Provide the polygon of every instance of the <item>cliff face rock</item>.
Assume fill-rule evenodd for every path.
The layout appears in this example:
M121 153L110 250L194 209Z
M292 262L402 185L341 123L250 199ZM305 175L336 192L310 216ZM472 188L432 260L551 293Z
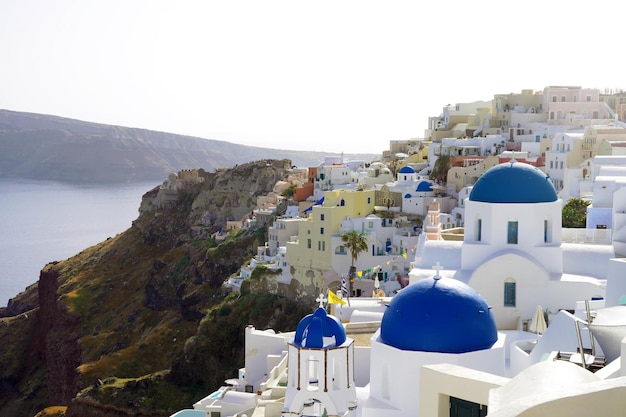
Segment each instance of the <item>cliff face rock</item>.
M59 272L53 269L41 272L38 284L39 304L37 315L37 323L34 340L34 353L41 356L46 365L46 386L48 394L48 403L65 405L74 397L78 387L78 373L76 369L81 363L81 350L78 341L83 332L79 318L68 312L66 307L57 301L57 295Z
M269 159L240 165L228 170L217 170L213 173L208 173L202 170L196 172L195 180L190 181L188 177L171 174L163 184L144 196L140 209L140 214L149 219L160 215L170 207L174 201L178 210L183 210L182 217L187 226L197 228L196 233L203 228L210 228L214 226L225 227L227 221L239 221L256 208L256 198L272 191L275 184L286 176L287 171L291 168L291 161Z
M37 285L30 288L27 292L36 292L37 307L12 315L10 309L4 312L7 318L0 321L0 340L3 340L3 350L0 354L2 366L0 370L0 384L2 388L0 398L0 415L31 416L47 404L66 405L74 397L78 389L79 377L76 368L80 365L81 349L78 340L83 333L79 318L68 312L66 307L58 301L57 293L59 273L53 269L42 271ZM26 308L34 297L30 294L24 297L26 301L18 301L14 304Z
M200 171L202 180L187 181L175 189L174 198L164 205L155 204L160 188L148 191L144 196L139 217L128 230L63 261L47 265L42 271L38 283L13 299L9 308L0 309L0 337L4 344L0 354L0 415L31 417L46 406L68 406L66 415L121 416L161 416L189 406L218 387L225 379L233 377L243 364L243 332L247 324L284 331L293 330L299 319L312 311L313 306L273 294L245 294L238 298L223 294L221 284L254 254L266 239L266 225L261 224L229 235L223 242L212 239L212 233L224 228L226 221L253 210L256 197L271 192L275 182L286 176L291 161L272 161L256 162L210 173Z

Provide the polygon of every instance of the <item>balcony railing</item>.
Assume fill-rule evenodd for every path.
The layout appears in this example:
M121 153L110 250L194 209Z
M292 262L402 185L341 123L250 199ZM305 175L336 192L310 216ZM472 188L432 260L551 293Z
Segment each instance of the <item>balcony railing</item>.
M611 244L612 240L612 229L597 229L575 228L562 228L562 243L569 243L592 244Z

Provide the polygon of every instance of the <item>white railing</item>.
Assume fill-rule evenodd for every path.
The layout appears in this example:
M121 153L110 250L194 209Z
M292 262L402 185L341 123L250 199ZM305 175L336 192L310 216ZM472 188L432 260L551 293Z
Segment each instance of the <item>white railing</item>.
M612 240L612 229L597 229L575 228L562 228L562 242L565 243L598 244L611 244Z

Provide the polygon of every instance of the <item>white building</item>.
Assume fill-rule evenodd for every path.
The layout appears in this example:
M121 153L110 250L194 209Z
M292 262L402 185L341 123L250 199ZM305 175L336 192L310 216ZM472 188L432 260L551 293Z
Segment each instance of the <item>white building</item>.
M545 170L556 189L557 193L564 193L563 198L567 198L578 195L579 183L582 178L572 181L568 175L571 168L576 172L580 172L579 166L582 160L583 133L560 133L555 135L552 141L552 149L545 153Z
M505 335L497 332L494 318L484 300L472 289L459 281L441 277L437 275L406 287L392 299L382 319L380 328L371 339L370 368L368 391L363 389L358 407L361 416L373 416L398 417L418 414L419 409L418 390L422 367L429 364L450 363L503 375L505 371Z
M353 231L366 234L368 250L360 253L355 265L357 271L370 270L370 273L357 278L354 283L354 289L359 294L371 294L374 289L374 277L379 276L381 289L389 295L402 287L397 276L407 276L416 250L420 231L406 222L404 217L399 217L393 220L381 218L375 215L370 215L365 217L351 218L344 219L341 223L338 233L331 237L331 247L336 248L332 260L332 270L337 271L348 271L351 264L351 254L345 247L341 237L344 232Z
M454 207L456 203L455 199L445 195L444 188L436 184L426 176L418 174L412 166L405 165L398 171L396 181L385 184L386 189L392 192L400 193L402 197L401 212L408 214L414 214L422 216L426 216L428 209L428 204L434 200L438 201L441 207L450 212Z
M612 239L616 254L626 257L626 156L596 156L591 166L593 191L591 204L587 209L587 229L591 231L599 229L605 229L612 233Z
M279 247L284 247L286 244L292 237L297 235L300 222L306 221L306 218L294 217L296 218L277 218L274 222L268 229L267 256L275 256L278 252Z
M389 168L384 164L380 162L374 162L367 168L363 168L357 172L357 180L358 184L363 186L366 189L372 188L378 184L384 184L390 182L394 180L393 174Z
M348 186L355 187L357 182L356 173L357 170L364 167L365 165L364 161L344 162L342 157L340 158L326 157L323 163L317 167L317 176L315 180L315 189L326 191L341 188Z
M426 241L418 250L415 261L415 268L410 274L411 283L431 274L432 266L440 261L446 269L445 275L461 280L477 290L489 303L500 329L520 329L523 322L531 318L538 304L555 313L562 309L572 309L575 302L579 300L604 297L606 277L610 259L615 256L612 245L585 246L561 243L561 202L547 176L531 165L511 161L491 168L477 181L465 203L465 223L464 242Z

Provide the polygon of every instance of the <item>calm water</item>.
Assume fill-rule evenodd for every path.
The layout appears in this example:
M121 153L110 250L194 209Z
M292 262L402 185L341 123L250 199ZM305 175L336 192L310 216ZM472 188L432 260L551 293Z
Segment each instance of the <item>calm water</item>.
M80 184L26 180L0 179L0 306L6 306L9 299L37 281L40 269L50 261L67 259L84 249L126 230L137 217L142 195L159 183L157 182L145 182L122 184Z

